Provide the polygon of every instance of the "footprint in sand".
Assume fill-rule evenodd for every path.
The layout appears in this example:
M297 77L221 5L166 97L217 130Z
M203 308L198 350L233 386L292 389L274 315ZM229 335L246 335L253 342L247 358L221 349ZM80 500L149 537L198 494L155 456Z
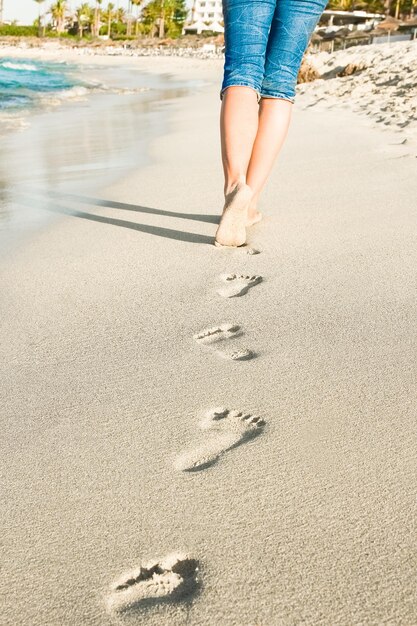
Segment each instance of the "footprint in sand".
M216 353L222 358L229 360L239 360L237 361L246 360L250 360L256 356L254 352L250 350L244 348L239 350L217 350Z
M145 605L149 606L155 603L179 599L191 593L196 589L198 566L197 561L184 554L172 554L160 560L154 560L123 575L111 585L110 590L106 598L106 607L109 612L122 612Z
M258 249L253 247L246 247L246 249L244 251L245 254L252 256L252 255L256 255L261 253L261 250Z
M237 411L224 408L217 408L209 411L200 424L202 430L210 432L210 436L194 447L181 453L174 462L174 467L181 471L198 471L213 465L223 454L254 437L262 433L265 422L259 417Z
M194 340L201 345L209 345L222 342L226 340L236 338L243 334L241 327L235 324L222 324L218 326L202 330L202 331L194 335ZM228 360L248 360L255 357L255 353L245 348L241 349L215 349L214 351L221 357Z
M223 249L229 253L232 249L234 253L240 256L243 254L246 255L250 255L250 256L259 254L263 251L259 249L252 246L250 246L244 245L246 246L241 246L237 248L229 249L227 247L221 248Z
M216 292L224 298L230 298L244 295L248 292L250 288L258 284L262 281L262 277L258 275L225 274L224 274L219 277L227 285Z
M242 333L241 327L239 325L231 324L222 324L215 327L205 329L194 335L194 338L198 343L209 344L213 343L241 335Z

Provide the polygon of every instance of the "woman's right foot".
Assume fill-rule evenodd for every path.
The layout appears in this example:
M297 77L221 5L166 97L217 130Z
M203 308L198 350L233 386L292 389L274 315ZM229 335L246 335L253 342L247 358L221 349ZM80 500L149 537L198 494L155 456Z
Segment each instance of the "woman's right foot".
M248 208L253 195L250 187L244 183L239 183L232 191L226 194L223 212L215 238L215 244L219 246L236 247L246 244L246 228L248 212Z
M257 223L261 221L263 217L262 213L259 212L257 208L259 192L253 196L251 202L249 205L248 210L246 225L248 227L252 226Z
M261 221L263 217L262 213L256 210L252 210L249 208L246 225L248 227L252 226L257 223Z

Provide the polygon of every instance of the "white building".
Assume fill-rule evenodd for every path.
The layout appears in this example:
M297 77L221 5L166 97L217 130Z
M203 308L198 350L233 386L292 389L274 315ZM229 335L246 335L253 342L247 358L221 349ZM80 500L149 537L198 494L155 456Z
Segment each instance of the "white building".
M199 34L205 30L221 33L225 31L222 25L223 20L222 5L222 0L194 0L191 12L191 23L184 27L184 32L189 33L195 33Z
M324 24L331 28L336 27L351 26L351 27L355 26L359 30L365 30L375 28L379 22L385 19L384 14L374 13L370 13L361 10L349 11L328 10L324 10L319 22L321 26Z

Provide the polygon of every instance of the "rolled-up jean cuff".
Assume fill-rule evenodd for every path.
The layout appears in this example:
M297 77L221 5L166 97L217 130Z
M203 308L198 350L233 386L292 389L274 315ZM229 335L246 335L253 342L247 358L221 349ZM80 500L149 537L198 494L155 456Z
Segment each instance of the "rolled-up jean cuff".
M259 104L261 97L260 91L252 85L244 82L238 82L240 83L235 83L228 85L227 85L220 90L220 100L222 100L223 94L225 90L229 87L235 86L239 86L248 87L255 91L257 95L257 100Z
M260 94L262 98L270 98L281 99L286 100L294 104L295 96L288 96L283 93L279 93L279 92L271 94L272 93L262 93L262 90Z

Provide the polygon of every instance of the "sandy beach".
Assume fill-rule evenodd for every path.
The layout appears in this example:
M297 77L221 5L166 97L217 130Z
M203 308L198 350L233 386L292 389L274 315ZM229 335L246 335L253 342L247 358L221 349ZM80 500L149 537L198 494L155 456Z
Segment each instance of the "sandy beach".
M81 186L79 176L59 184L20 179L13 200L27 209L54 216L10 248L0 261L1 300L2 462L3 575L0 584L3 625L58 626L144 624L151 626L409 625L417 623L416 478L417 431L416 408L417 360L415 270L417 264L415 155L396 153L404 131L388 125L383 129L346 107L309 106L304 93L296 105L290 135L260 202L265 220L252 228L246 248L219 251L212 243L223 199L218 125L221 60L109 59L179 81L202 81L151 110L165 116L163 128L145 142L146 160L121 166L118 176L94 189ZM132 610L121 611L131 598L139 600ZM186 556L163 560L172 553ZM73 151L82 150L74 139Z

